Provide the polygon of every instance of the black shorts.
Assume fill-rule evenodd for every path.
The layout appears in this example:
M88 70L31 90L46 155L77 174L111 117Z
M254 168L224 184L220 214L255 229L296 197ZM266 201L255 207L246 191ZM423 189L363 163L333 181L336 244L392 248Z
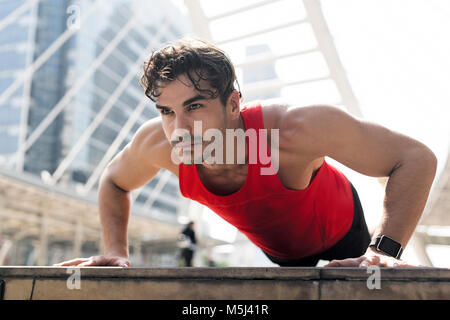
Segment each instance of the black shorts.
M370 243L371 237L368 231L368 228L365 221L364 214L359 197L356 190L352 184L350 183L352 191L354 203L354 213L352 225L347 234L332 247L324 252L312 256L296 259L284 259L271 256L263 251L268 258L273 262L281 266L289 267L298 266L316 266L319 260L325 260L342 259L358 257L364 254Z

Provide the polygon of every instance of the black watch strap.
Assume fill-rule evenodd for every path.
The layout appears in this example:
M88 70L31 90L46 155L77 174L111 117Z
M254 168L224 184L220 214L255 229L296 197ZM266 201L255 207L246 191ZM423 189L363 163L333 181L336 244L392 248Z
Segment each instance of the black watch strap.
M373 239L369 246L375 247L378 251L385 253L395 258L400 259L401 256L403 252L403 249L400 243L385 235L382 235L378 237L374 239Z

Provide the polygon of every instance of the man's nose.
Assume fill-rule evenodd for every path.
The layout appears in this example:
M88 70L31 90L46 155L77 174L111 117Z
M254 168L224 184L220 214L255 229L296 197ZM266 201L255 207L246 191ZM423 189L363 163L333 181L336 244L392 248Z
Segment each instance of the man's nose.
M173 124L172 132L171 137L172 145L176 145L180 142L187 142L191 143L189 140L191 136L190 134L191 132L191 126L189 122L186 118L180 117L176 117Z
M189 121L186 117L181 116L177 116L175 119L174 130L186 130L190 132L191 127Z

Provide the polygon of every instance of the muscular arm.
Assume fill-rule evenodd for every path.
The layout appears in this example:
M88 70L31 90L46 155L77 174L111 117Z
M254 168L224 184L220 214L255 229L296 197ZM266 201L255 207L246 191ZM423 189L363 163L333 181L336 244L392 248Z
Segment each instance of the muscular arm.
M101 178L98 195L100 218L102 226L105 249L105 253L110 255L115 254L128 257L127 229L130 210L130 195L131 191L144 185L150 181L157 173L161 169L156 166L158 153L153 151L157 148L158 140L156 129L158 122L148 122L138 130L133 139L110 163L105 170Z
M64 262L56 265L63 266L76 265L80 266L111 265L125 266L129 265L128 258L128 251L127 230L130 211L130 192L149 182L157 173L161 169L156 164L161 163L158 158L162 153L158 152L158 145L162 140L158 130L160 125L156 121L150 121L143 125L137 132L130 143L120 152L113 159L108 165L101 176L99 183L98 197L100 218L102 229L105 251L104 255L87 258L80 258Z
M284 126L285 130L291 134L285 136L292 137L290 143L297 152L305 153L312 159L322 156L327 156L364 175L376 177L389 177L385 195L383 216L374 236L384 234L398 241L405 247L413 233L425 206L431 186L435 176L437 163L436 157L430 149L422 143L398 132L393 131L375 123L356 118L334 106L311 106L302 108L291 108L284 116L285 121Z

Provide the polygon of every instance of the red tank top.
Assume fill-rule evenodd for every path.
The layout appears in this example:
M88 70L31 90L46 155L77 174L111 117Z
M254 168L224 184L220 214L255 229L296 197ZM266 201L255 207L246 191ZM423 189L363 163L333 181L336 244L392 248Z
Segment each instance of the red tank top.
M206 206L235 227L257 246L267 253L275 257L292 259L305 257L325 251L337 242L347 233L351 226L353 218L353 197L349 181L341 172L324 161L310 185L305 190L295 190L284 187L277 174L269 175L260 175L261 169L271 167L271 161L260 161L258 156L257 163L249 160L247 177L244 185L236 192L226 195L217 195L211 192L202 184L195 164L187 165L180 163L179 168L179 182L181 194ZM243 107L240 112L243 118L246 130L252 128L256 130L264 129L261 104L253 104ZM256 146L260 146L265 149L269 160L270 156L266 139L261 140L261 146L258 133ZM247 148L249 144L249 137L247 136Z

